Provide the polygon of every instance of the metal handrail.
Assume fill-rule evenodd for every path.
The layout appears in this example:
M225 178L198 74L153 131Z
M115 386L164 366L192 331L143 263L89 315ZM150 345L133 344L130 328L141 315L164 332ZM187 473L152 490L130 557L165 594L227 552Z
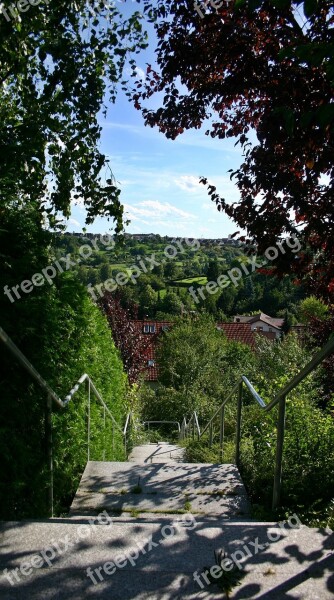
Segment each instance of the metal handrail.
M221 455L223 455L225 405L238 391L237 418L236 441L236 465L240 465L241 418L242 406L243 386L245 385L258 404L265 412L269 412L279 403L279 409L278 416L274 482L272 508L275 509L279 506L282 483L282 466L285 425L286 396L294 389L326 358L334 352L334 335L332 335L324 347L317 352L313 357L310 362L281 389L270 403L266 404L262 397L260 396L246 376L243 375L216 411L202 431L197 434L199 440L209 428L209 443L211 448L213 439L213 422L220 413L220 443ZM187 425L185 417L182 422L181 435L185 438L189 429L189 425L193 419L198 418L194 411Z
M196 411L194 411L191 416L187 424L185 416L182 422L181 428L179 431L181 440L185 439L189 430L192 434L193 440L195 437L195 431L197 431L197 438L199 439L201 433L198 418Z
M115 428L120 432L123 437L124 441L125 454L127 455L127 432L132 416L132 412L128 413L124 429L121 428L105 403L90 377L86 373L82 375L63 401L52 389L26 357L0 326L0 339L23 367L25 368L47 394L47 415L46 419L47 439L47 450L50 476L49 497L50 512L52 517L54 512L53 461L52 424L52 402L62 409L67 407L67 406L82 385L86 383L88 395L87 446L87 460L90 461L90 435L91 391L102 406L103 410L104 430L106 425L106 415L110 418L113 424L112 435L113 455L114 453L114 437ZM103 460L105 460L105 447L103 453Z

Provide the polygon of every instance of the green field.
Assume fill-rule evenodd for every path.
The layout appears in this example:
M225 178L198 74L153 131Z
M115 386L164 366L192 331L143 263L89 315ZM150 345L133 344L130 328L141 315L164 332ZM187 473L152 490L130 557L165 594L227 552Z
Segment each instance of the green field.
M177 283L184 284L188 284L190 285L195 283L199 285L205 285L207 282L207 277L205 276L196 276L198 277L187 278L180 280L175 281L175 284L179 284Z

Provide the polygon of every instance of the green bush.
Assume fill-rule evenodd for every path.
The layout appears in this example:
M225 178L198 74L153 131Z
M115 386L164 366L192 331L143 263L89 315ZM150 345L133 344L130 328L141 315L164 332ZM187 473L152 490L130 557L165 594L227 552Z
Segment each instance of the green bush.
M334 485L332 474L334 467L334 422L332 416L317 406L317 399L319 391L317 374L313 373L287 396L286 411L286 424L283 459L282 494L282 505L292 507L298 506L311 507L315 501L327 502L334 496ZM267 414L252 402L245 405L243 413L243 436L241 448L241 472L253 501L268 507L271 503L275 461L278 406ZM289 335L280 344L270 345L262 342L259 355L259 374L256 388L268 403L284 385L311 357L305 348L300 347L295 337Z
M90 300L85 289L69 271L56 277L51 285L46 283L11 303L4 294L0 295L1 326L59 396L63 399L84 372L88 373L117 421L121 424L128 407L126 403L127 390L126 377L106 321ZM48 473L45 422L46 396L39 386L0 342L0 380L1 392L0 415L0 444L1 462L0 485L0 518L8 519L48 515ZM0 289L30 279L34 273L41 273L43 268L53 264L52 235L42 228L40 215L32 203L23 206L13 202L5 211L0 211L0 254L5 261L0 273ZM54 407L53 423L55 482L55 504L58 512L67 509L87 460L87 395L82 389L64 411ZM101 410L94 401L92 405L91 457L101 459L103 455L104 430ZM125 457L120 437L117 437L113 456L121 460ZM110 426L106 432L107 456L111 457Z

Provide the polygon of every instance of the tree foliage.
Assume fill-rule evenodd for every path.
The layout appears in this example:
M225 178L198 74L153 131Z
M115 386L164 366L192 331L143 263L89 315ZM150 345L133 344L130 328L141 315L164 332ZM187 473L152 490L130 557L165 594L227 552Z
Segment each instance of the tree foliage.
M146 45L138 12L127 19L121 16L115 7L106 8L106 2L79 0L74 3L63 0L30 4L29 10L21 13L10 0L2 3L0 19L1 48L0 53L0 195L2 202L18 198L39 203L42 211L46 211L53 225L57 212L69 217L71 201L83 201L87 210L87 222L91 223L98 214L106 216L116 221L116 231L121 231L123 210L119 200L119 190L112 175L107 158L99 151L101 128L98 117L101 110L107 111L104 103L109 95L111 102L115 99L116 87L122 76L124 65L130 54Z
M158 419L163 414L167 418L182 421L184 416L190 416L195 409L203 420L209 418L226 393L234 386L241 371L246 367L251 371L254 357L250 348L236 342L228 342L223 333L218 331L213 319L207 313L195 318L180 318L174 323L172 328L159 338L160 342L157 353L157 361L159 365L159 385L154 400L149 396L148 401L144 400L144 418Z
M137 382L141 374L147 369L147 351L152 343L152 336L156 339L156 334L146 335L137 331L134 321L136 317L136 306L132 304L131 308L123 308L119 293L114 293L106 292L99 303L107 319L110 326L115 344L119 351L123 362L124 368L128 376L130 384Z
M247 233L251 242L256 243L260 254L284 234L299 235L303 243L303 251L295 259L288 251L275 261L275 269L285 272L289 270L308 273L310 287L326 298L334 293L333 209L334 168L333 161L334 108L333 100L333 4L324 0L314 1L306 0L303 4L306 20L299 13L302 3L286 0L221 2L219 9L207 2L193 4L192 0L161 0L157 2L145 0L146 9L154 21L158 39L157 67L149 65L145 82L138 82L133 98L136 107L142 110L147 126L156 126L169 138L174 139L185 130L208 125L207 135L216 138L236 138L243 151L243 163L232 174L240 194L240 201L232 203L218 192L214 184L202 179L218 209L223 210ZM145 104L154 94L163 94L160 108L146 109Z
M60 397L64 398L83 373L88 373L116 419L122 423L126 409L126 379L120 359L112 340L107 321L89 299L86 290L70 272L59 274L50 286L47 282L12 303L3 293L3 285L14 285L31 278L33 272L42 272L54 259L50 234L42 229L39 209L32 203L0 211L0 254L4 263L0 272L0 303L1 325L42 376ZM0 515L2 519L44 516L48 514L47 497L48 477L45 426L46 395L0 341L0 382L1 392L0 415L0 441L1 463L0 486ZM82 389L64 411L55 409L53 417L55 498L56 509L62 511L68 508L87 460L87 395ZM103 416L93 401L91 427L92 435L91 457L101 461L104 438L102 434ZM123 460L122 440L117 439L114 458ZM110 459L111 439L108 428L106 432L108 451L105 458Z

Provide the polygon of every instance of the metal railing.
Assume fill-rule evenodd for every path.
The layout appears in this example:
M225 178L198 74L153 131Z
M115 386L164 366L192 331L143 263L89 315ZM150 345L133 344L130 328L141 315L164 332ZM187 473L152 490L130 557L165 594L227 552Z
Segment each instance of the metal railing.
M274 478L272 508L275 509L279 506L281 493L282 481L282 472L283 452L285 428L286 398L289 393L294 389L326 358L334 352L334 335L332 335L324 347L317 352L309 363L280 390L268 405L264 401L247 378L243 375L216 411L202 431L199 428L197 415L195 411L187 423L184 417L181 427L180 439L185 439L189 437L200 439L209 430L209 445L212 446L213 440L213 425L215 420L219 415L220 421L219 435L221 456L223 456L225 412L225 405L238 393L237 410L236 439L236 452L235 459L237 466L240 466L241 417L242 411L243 387L247 388L262 410L266 412L270 411L278 404L277 436L276 441L275 471Z
M198 439L201 435L201 433L198 420L197 413L194 411L189 420L187 424L187 422L185 416L182 422L181 427L180 438L183 439L188 436L188 431L190 436L194 439L195 439L196 432L197 434Z
M17 360L29 373L37 382L41 388L45 391L47 398L46 404L47 408L46 417L46 442L47 448L48 466L50 478L49 485L49 506L51 517L54 513L54 483L53 454L52 415L52 411L53 403L62 409L66 408L69 403L73 398L83 384L86 384L86 388L88 396L87 403L87 460L90 461L91 435L91 396L94 395L103 408L103 427L104 433L106 428L106 418L108 417L112 423L112 443L113 457L115 454L115 429L120 433L124 441L124 445L125 457L127 457L127 449L128 433L132 419L132 412L128 413L124 429L120 427L102 398L88 374L83 374L64 400L57 395L0 326L0 339ZM104 444L103 455L103 460L105 460L105 446ZM103 437L105 443L105 435Z

